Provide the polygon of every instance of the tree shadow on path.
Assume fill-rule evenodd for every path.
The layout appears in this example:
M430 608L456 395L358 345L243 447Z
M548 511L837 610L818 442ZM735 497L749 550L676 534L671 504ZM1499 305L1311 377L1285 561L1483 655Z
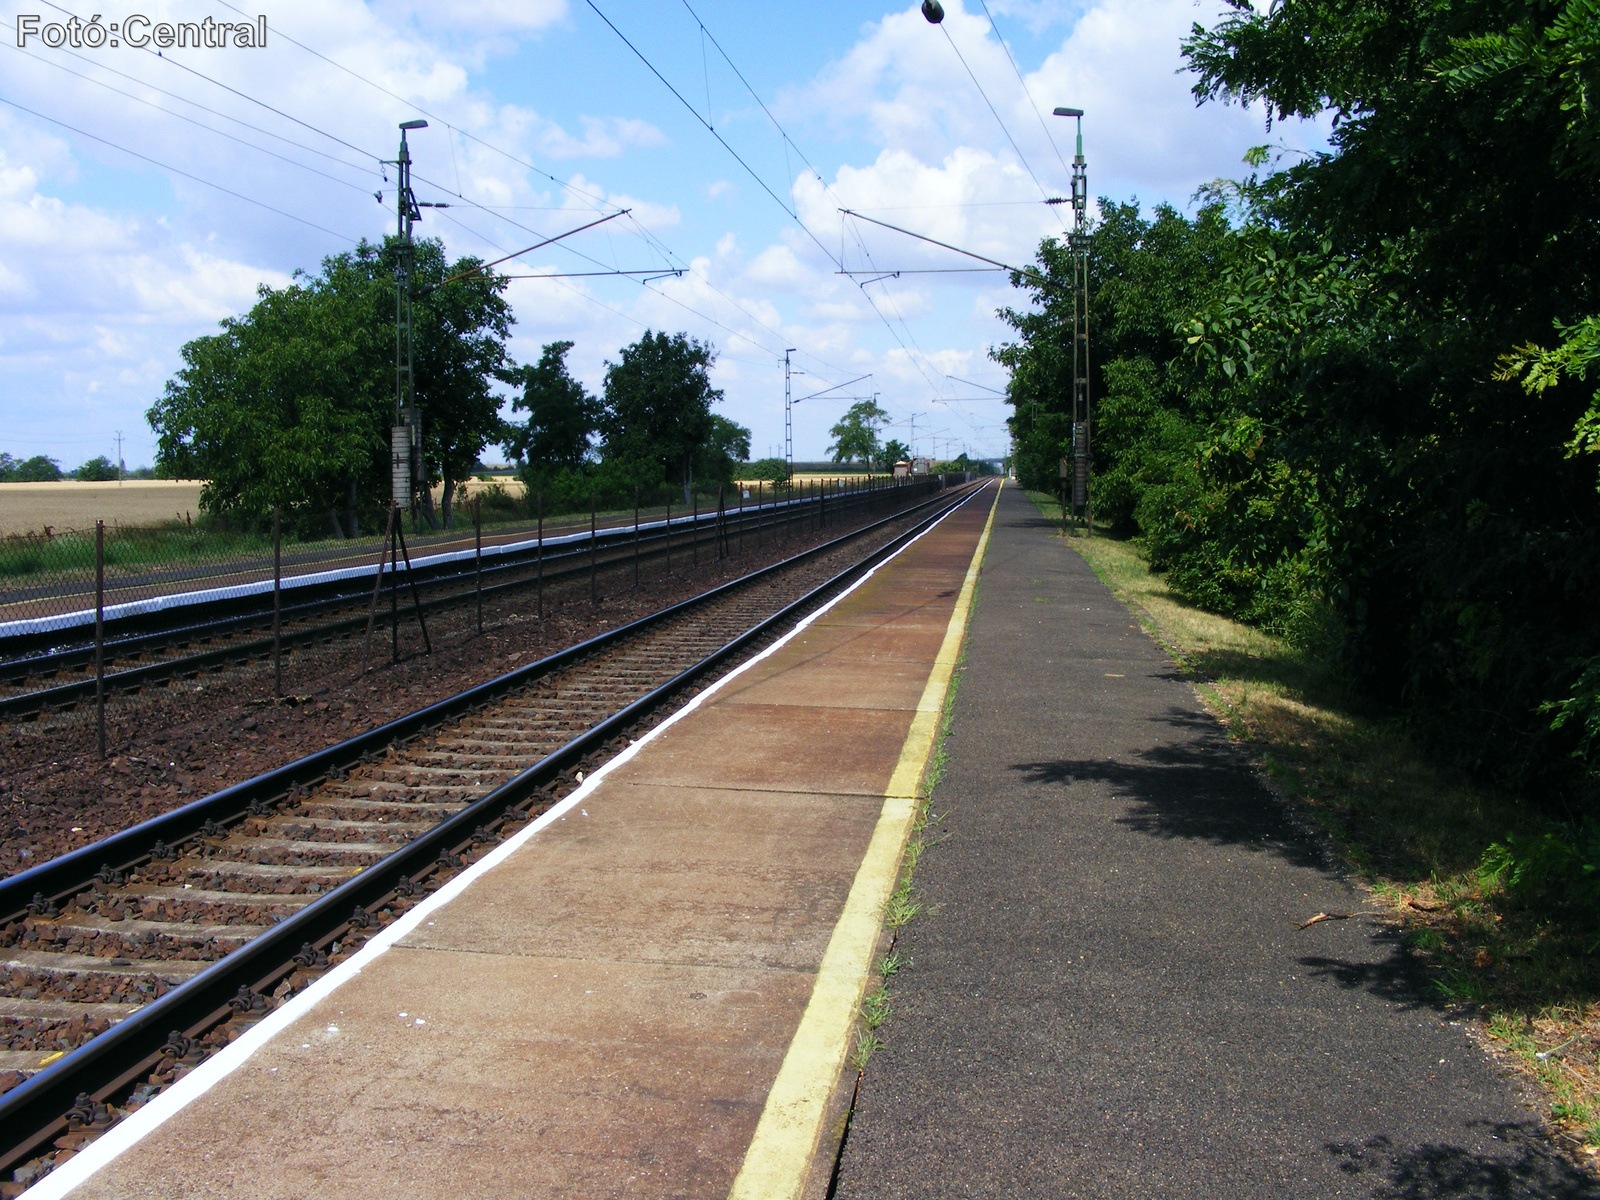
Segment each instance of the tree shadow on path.
M1442 1144L1398 1149L1388 1137L1378 1136L1361 1143L1328 1143L1326 1148L1346 1174L1373 1183L1372 1200L1595 1200L1600 1190L1594 1179L1553 1153L1532 1123L1486 1125L1511 1153L1489 1156Z

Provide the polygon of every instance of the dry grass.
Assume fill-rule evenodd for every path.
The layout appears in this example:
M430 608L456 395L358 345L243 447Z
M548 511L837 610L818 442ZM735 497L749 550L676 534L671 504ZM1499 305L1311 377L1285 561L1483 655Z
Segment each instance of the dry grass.
M1488 1044L1532 1079L1547 1098L1549 1115L1564 1144L1592 1168L1600 1166L1600 965L1592 930L1574 929L1517 903L1480 865L1485 848L1513 832L1534 832L1527 807L1429 761L1394 720L1371 712L1345 690L1323 660L1282 640L1189 604L1152 573L1134 542L1076 536L1069 541L1190 674L1210 707L1251 750L1290 806L1324 832L1432 967L1438 992L1480 1014ZM1042 510L1058 521L1060 508L1048 496L1033 495Z
M201 481L126 480L121 483L65 480L41 483L0 483L0 536L43 533L48 526L53 531L92 529L97 519L111 525L146 526L198 516Z

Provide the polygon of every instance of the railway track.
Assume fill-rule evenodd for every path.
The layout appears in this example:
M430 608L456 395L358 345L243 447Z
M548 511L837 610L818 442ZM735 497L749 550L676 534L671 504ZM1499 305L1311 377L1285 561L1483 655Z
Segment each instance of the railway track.
M689 696L703 675L747 653L973 494L967 487L929 501L912 526L838 570L839 553L907 515L892 516L288 765L0 882L0 1039L0 1072L64 1054L0 1097L0 1178L20 1167L28 1179L97 1136L349 954L390 921L582 780L582 775Z
M709 513L687 527L675 518L670 534L661 524L600 529L591 548L588 537L516 552L421 569L413 573L428 610L500 597L543 585L555 586L594 571L613 571L666 558L715 554L718 541L781 537L820 518L831 524L903 506L921 499L920 485L851 493L814 508L811 500ZM272 651L270 593L253 597L225 599L112 621L103 647L106 695L132 692L271 657ZM83 642L81 630L73 642L61 634L35 634L0 640L0 721L25 719L95 700L94 644ZM370 576L311 588L288 587L281 616L279 646L288 652L361 634L367 625L372 583ZM380 607L380 627L389 620L386 603ZM386 585L407 588L403 574Z

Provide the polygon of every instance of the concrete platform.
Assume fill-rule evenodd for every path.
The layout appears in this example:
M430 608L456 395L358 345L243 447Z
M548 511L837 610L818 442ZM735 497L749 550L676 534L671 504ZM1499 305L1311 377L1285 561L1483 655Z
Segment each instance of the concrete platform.
M775 652L753 664L586 783L568 810L505 847L505 855L387 944L380 940L191 1076L27 1193L81 1197L411 1197L436 1192L465 1197L727 1197L758 1130L798 1029L816 1017L819 970L837 959L847 910L874 945L910 802L904 797L907 755L926 754L938 704L929 680L949 671L993 495L989 490L955 512ZM845 1030L861 992L831 991ZM844 1050L823 1074L830 1090Z
M1018 490L1001 493L933 811L943 815L917 868L924 914L905 928L897 949L909 962L892 980L891 1013L864 1078L837 1180L841 1200L1068 1197L1086 1200L1356 1197L1420 1200L1593 1200L1600 1188L1552 1152L1516 1085L1493 1066L1349 879L1295 826L1165 654ZM1318 911L1354 916L1298 928Z

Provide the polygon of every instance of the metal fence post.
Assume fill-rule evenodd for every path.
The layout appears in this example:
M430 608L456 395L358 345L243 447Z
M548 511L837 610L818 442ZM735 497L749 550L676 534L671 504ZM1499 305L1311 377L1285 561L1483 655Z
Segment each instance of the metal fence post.
M273 644L274 696L282 698L281 655L281 512L275 506L273 514Z
M537 513L537 617L541 622L544 616L543 593L543 514L542 491L536 495Z
M399 542L404 516L397 513L391 532L388 548L390 564L391 632L391 660L393 665L398 663L398 598Z
M726 540L725 495L724 484L719 483L717 497L717 512L714 525L714 532L717 550L717 558L720 562L726 555Z
M475 543L475 581L477 620L477 632L481 636L483 629L482 583L481 497L480 495L473 498L473 508Z
M670 577L672 558L671 500L671 494L669 489L666 501L665 518L665 532L666 546L665 553L666 557L665 568L666 574Z
M95 556L96 605L95 628L95 668L98 754L103 759L106 755L106 746L104 712L104 669L103 646L104 596L104 521L96 520Z
M634 524L633 532L634 568L634 589L638 589L640 581L640 520L639 489L637 484L634 489Z
M691 526L692 558L693 565L698 566L698 495L691 484L692 516Z
M590 564L591 606L598 604L596 576L596 545L597 541L596 500L596 493L591 489L591 521Z

